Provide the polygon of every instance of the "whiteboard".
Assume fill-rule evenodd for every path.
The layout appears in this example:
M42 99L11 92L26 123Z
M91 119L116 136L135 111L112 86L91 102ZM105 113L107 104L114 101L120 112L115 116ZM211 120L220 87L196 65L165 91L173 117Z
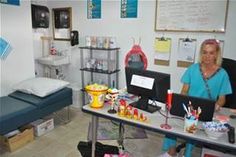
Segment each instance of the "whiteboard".
M186 31L207 32L225 32L226 23L228 7L228 0L190 0L156 0L156 4L155 27L155 31Z

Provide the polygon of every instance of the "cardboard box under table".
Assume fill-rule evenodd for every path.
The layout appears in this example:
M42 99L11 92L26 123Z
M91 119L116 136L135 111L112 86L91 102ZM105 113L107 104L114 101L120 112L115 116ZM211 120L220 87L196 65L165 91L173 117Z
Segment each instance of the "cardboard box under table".
M33 127L29 125L25 126L19 129L20 133L17 134L10 137L0 136L0 139L1 145L5 146L10 152L11 150L11 152L16 150L22 147L28 143L34 140L34 138Z
M49 118L51 119L40 119L33 122L30 124L34 126L34 132L35 136L40 136L54 129L54 122L53 118Z

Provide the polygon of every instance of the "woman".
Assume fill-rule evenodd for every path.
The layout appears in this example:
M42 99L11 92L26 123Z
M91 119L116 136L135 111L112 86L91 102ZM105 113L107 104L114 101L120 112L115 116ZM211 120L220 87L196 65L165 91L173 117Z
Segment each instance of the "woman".
M224 106L226 100L225 95L233 93L232 91L228 75L227 73L221 66L222 59L220 46L218 41L214 39L206 39L202 44L200 50L199 58L199 62L192 65L188 68L184 74L181 79L183 86L181 91L181 95L182 94L210 99L217 101L216 102L215 108L217 112L221 107ZM163 145L163 151L169 151L161 156L176 156L176 137L165 137ZM191 157L191 153L193 148L193 143L192 145L190 140L186 146L185 153L185 157Z

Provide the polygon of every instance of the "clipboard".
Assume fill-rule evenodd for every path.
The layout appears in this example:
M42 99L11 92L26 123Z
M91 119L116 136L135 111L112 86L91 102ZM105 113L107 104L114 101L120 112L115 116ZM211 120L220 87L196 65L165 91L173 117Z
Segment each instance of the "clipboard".
M224 40L217 40L220 42L221 54L223 57L224 49Z
M197 40L195 39L191 39L187 37L188 38L180 38L179 40L178 47L177 66L180 67L187 67L194 63L195 59L196 50L196 46Z
M154 45L155 54L154 57L154 64L156 65L160 65L169 66L170 62L171 43L171 38L166 38L163 36L161 37L159 37L155 38Z

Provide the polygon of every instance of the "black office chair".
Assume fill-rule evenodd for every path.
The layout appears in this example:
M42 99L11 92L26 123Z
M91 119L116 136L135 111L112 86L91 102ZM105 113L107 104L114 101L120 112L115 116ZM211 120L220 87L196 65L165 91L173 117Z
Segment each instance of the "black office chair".
M236 60L225 58L223 58L222 67L223 68L225 69L229 76L230 81L232 89L232 94L226 96L226 104L223 106L228 108L232 108L236 109Z

